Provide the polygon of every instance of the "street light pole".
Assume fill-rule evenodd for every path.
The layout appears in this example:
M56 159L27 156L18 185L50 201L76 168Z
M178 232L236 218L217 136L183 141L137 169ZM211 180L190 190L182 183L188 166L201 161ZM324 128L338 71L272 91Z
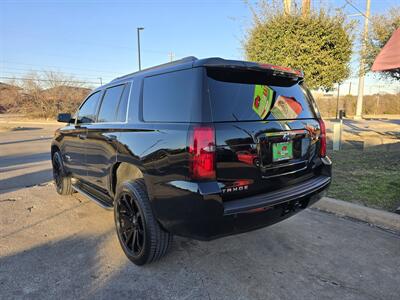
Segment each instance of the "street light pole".
M145 29L142 27L138 27L137 30L137 38L138 54L138 62L139 72L141 69L141 60L140 43L140 30L141 30Z
M365 63L364 59L365 61L366 44L368 36L368 27L370 12L370 0L366 0L366 11L364 21L364 29L361 48L361 51L359 75L358 94L356 108L356 114L354 118L354 119L358 120L362 119L362 113L363 99L364 89Z

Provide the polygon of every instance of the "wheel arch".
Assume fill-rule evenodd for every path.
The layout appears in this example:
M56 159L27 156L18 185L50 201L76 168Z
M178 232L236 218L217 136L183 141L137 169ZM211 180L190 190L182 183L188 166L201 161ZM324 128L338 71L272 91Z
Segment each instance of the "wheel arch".
M52 158L55 152L60 151L60 149L57 145L53 144L51 146L51 158Z
M143 172L141 171L139 167L131 163L125 162L119 162L115 163L112 169L111 176L111 190L114 195L115 195L116 191L116 189L119 183L129 180L135 180L144 178Z

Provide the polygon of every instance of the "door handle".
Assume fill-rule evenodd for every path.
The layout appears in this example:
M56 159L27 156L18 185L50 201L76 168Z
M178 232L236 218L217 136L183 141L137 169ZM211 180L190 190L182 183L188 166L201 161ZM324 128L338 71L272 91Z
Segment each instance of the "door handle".
M78 134L78 138L82 140L85 140L87 137L87 135L85 134Z

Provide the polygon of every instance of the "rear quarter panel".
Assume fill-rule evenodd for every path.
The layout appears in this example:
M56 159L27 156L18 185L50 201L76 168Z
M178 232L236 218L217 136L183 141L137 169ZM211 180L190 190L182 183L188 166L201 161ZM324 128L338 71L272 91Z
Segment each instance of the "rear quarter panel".
M144 177L150 200L155 213L161 223L165 222L174 218L178 215L182 216L182 209L185 213L185 209L183 201L188 195L186 191L177 189L169 184L172 181L187 181L188 175L189 155L187 151L187 140L188 124L152 124L140 123L135 125L127 125L121 132L119 136L118 157L118 162L124 162L132 164L138 167L141 171ZM180 211L179 215L176 211Z

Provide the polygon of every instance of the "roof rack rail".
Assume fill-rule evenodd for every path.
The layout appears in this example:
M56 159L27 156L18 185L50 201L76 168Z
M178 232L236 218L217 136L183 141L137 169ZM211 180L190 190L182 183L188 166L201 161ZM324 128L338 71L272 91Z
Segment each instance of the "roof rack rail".
M111 81L112 82L131 76L138 73L150 70L154 70L163 67L172 66L180 64L187 62L192 62L197 60L199 59L194 56L188 56L181 59L158 65L151 67L138 71L121 76L116 78Z

